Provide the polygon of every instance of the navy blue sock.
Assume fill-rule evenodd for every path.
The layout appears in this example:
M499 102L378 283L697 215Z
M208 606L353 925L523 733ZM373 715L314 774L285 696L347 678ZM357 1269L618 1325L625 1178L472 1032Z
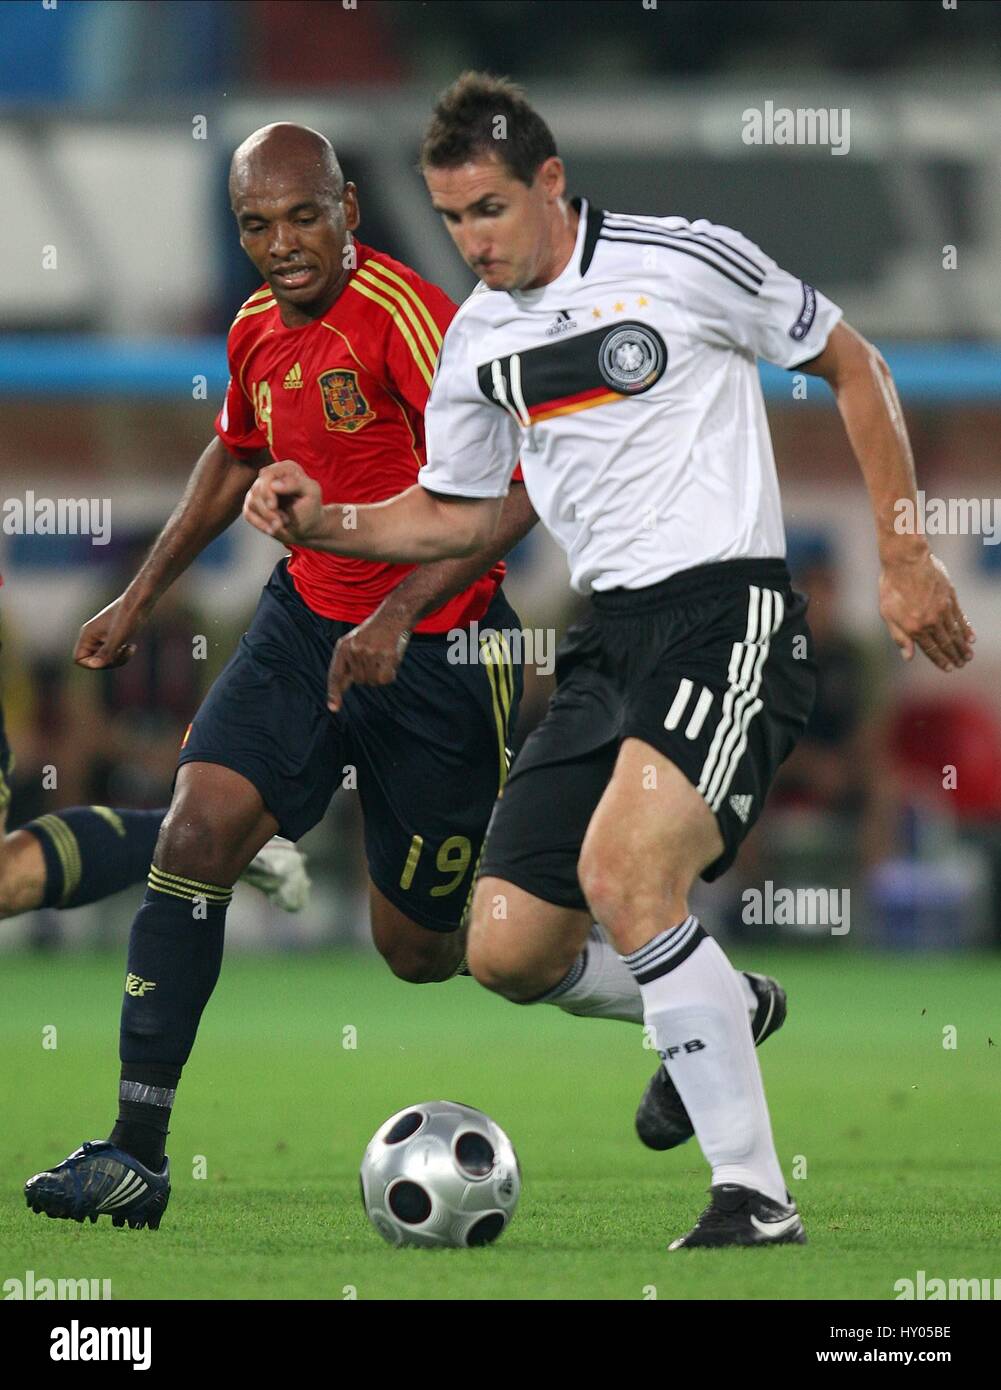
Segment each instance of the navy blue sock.
M46 879L42 906L66 908L101 900L130 885L144 881L148 874L165 809L139 811L98 806L76 807L42 816L21 827L35 835L41 844L46 868Z
M110 1141L155 1172L162 1171L170 1113L181 1072L180 1068L156 1067L148 1063L138 1067L123 1063L119 1088L119 1108L118 1119L109 1137Z
M121 1082L119 1119L110 1137L117 1145L157 1171L162 1165L167 1127L177 1082L194 1042L200 1018L219 976L223 952L225 915L233 890L168 873L152 866L146 895L131 929L120 1035Z

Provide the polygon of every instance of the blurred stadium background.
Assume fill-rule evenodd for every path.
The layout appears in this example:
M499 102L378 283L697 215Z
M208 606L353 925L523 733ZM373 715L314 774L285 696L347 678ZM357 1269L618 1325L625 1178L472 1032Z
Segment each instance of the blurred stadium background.
M0 184L4 190L7 271L0 283L0 498L91 497L110 500L111 540L0 533L3 639L0 679L17 762L10 826L70 803L167 804L178 742L204 690L229 655L276 557L273 545L238 522L161 605L129 667L97 677L69 660L79 625L117 594L174 503L209 434L226 380L224 334L241 300L257 286L228 212L225 175L232 148L267 120L303 120L329 135L360 192L363 236L462 298L473 284L431 211L413 162L434 94L468 65L519 78L554 130L575 191L616 210L704 217L739 227L783 265L824 289L895 368L926 496L1001 501L1001 5L964 0L953 10L934 0L809 4L703 0L437 3L321 0L56 0L5 3L0 11ZM972 667L944 678L921 658L904 667L877 617L875 549L866 495L826 385L765 368L763 374L785 502L791 562L811 601L823 690L813 724L736 866L701 906L738 941L830 941L829 923L757 927L744 920L742 890L773 885L851 890L850 948L959 949L1001 943L1001 531L936 538L979 639ZM368 941L364 864L355 796L343 791L305 844L317 893L308 913L287 918L244 889L230 919L229 945L263 950ZM575 613L562 558L543 535L532 534L511 560L509 592L527 627L563 630ZM37 913L1 927L0 947L71 948L124 939L137 896L67 914ZM849 111L851 148L744 144L742 112L765 106ZM530 679L518 740L541 715L551 680ZM207 636L207 660L191 658L196 634ZM42 789L46 766L58 769L57 787Z

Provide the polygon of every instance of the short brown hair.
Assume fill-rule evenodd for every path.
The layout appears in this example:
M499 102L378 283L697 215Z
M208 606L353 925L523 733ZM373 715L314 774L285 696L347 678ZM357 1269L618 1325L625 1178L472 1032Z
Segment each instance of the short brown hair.
M514 176L530 187L541 164L548 158L557 154L555 141L547 124L528 102L522 89L508 79L467 70L441 94L424 137L418 168L453 168L483 154L495 154Z

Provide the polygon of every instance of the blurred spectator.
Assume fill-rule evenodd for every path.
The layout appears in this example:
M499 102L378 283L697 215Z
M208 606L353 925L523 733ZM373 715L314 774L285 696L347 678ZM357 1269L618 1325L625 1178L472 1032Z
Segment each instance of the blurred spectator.
M966 691L951 690L939 694L908 699L899 706L888 731L890 751L899 777L909 792L946 802L961 822L980 823L1001 821L1001 723L996 712L979 697Z
M230 0L171 0L167 3L149 3L145 0L73 0L46 7L38 0L6 0L2 7L3 42L0 46L0 96L22 100L115 103L133 98L206 90L236 76L243 64L242 37L248 18L248 5Z
M310 87L323 89L342 84L399 84L407 74L399 52L399 27L395 24L391 6L367 3L347 7L339 0L258 0L257 5L244 7L252 17L248 53L256 80L284 88ZM449 6L453 12L464 7Z
M616 84L672 74L696 75L788 68L790 52L813 69L865 73L907 65L940 69L945 51L967 71L996 71L1001 50L1001 7L985 3L961 5L958 20L940 5L899 0L841 0L840 4L810 6L809 26L803 24L802 7L768 0L661 0L657 7L614 0L553 0L429 0L361 0L353 5L337 0L66 0L47 7L38 0L5 0L1 10L5 42L0 47L0 97L22 101L124 102L132 98L233 89L262 83L283 89L327 90L343 85L399 84L411 77L443 84L465 67L486 67L518 77L551 77L555 68L564 76Z
M92 751L88 791L88 800L148 809L168 804L181 739L207 688L211 669L207 619L188 603L182 581L167 591L137 638L137 650L125 666L87 676L93 683L103 716L99 721L103 731L100 743ZM121 593L138 568L153 537L133 538L123 552L113 593Z
M797 808L827 813L839 820L841 833L849 835L860 863L871 864L885 858L892 846L895 801L888 774L885 674L865 644L845 630L839 608L839 574L832 544L825 534L794 534L790 537L789 562L795 587L809 595L808 621L813 636L812 655L817 667L817 696L806 731L776 778L768 805L774 809Z
M67 663L49 658L33 658L14 675L9 653L5 653L3 693L14 757L10 827L63 807L81 803L85 798L89 770L90 722L82 714Z
M813 639L810 653L817 667L817 696L807 729L774 780L763 815L743 845L733 870L722 880L713 911L724 916L734 936L774 938L775 928L749 929L742 917L744 891L768 880L781 887L805 886L848 891L860 906L862 886L869 871L892 853L899 822L899 806L889 768L885 729L887 696L885 669L878 656L845 628L840 609L840 573L832 542L825 532L790 532L788 558L794 586L809 596L808 620ZM808 923L794 929L806 935Z
M897 710L888 731L888 743L897 779L919 814L924 809L958 824L953 858L961 845L979 854L991 887L987 896L994 942L1001 945L1001 719L986 700L966 690L952 690L939 694L908 699Z

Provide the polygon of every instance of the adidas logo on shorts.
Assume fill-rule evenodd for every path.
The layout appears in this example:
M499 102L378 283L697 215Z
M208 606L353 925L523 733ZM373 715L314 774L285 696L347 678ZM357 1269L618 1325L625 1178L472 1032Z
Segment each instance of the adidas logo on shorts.
M730 795L729 804L742 823L746 824L748 821L753 800L753 796L749 794Z

